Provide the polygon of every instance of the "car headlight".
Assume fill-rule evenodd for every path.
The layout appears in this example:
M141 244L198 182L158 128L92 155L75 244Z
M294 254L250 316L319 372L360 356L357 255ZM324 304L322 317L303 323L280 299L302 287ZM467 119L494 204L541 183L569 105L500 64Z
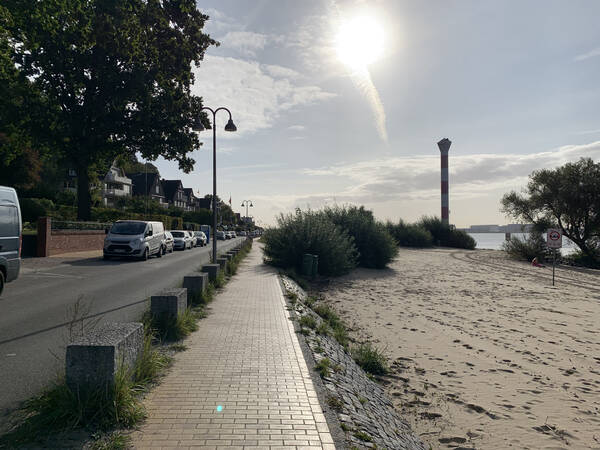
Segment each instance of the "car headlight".
M138 247L143 241L143 239L142 238L138 238L131 241L130 244L133 247Z

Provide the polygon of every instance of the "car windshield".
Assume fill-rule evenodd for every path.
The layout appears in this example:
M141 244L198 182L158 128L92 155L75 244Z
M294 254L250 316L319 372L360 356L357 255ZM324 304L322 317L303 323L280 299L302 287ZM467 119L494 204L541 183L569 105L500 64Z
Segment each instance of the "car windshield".
M186 236L185 235L184 232L180 231L174 231L170 233L174 236L172 237L177 237L181 238Z
M110 231L112 234L131 235L139 235L143 233L146 227L146 223L134 222L118 222L114 223Z

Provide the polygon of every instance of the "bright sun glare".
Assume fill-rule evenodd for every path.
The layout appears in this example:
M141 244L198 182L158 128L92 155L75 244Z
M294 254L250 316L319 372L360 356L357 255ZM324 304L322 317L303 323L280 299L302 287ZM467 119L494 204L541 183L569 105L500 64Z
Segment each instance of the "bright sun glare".
M338 32L336 40L336 48L339 59L345 64L354 68L364 68L379 59L383 55L384 37L383 29L380 24L371 17L367 16L359 16L342 23Z

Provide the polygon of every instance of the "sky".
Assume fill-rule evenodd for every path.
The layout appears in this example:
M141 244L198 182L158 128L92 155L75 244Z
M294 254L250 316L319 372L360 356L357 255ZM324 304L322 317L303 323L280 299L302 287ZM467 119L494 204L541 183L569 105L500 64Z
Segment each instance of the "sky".
M500 211L500 200L505 192L524 189L531 171L557 166L586 156L600 162L600 74L600 2L593 0L505 0L501 2L474 0L362 0L198 0L198 8L210 17L205 29L221 46L209 48L195 74L193 93L203 97L205 107L229 107L238 130L235 134L222 131L228 116L223 110L217 116L217 194L227 202L231 196L233 209L245 216L242 200L251 200L254 206L248 211L261 226L275 225L278 214L327 205L363 204L380 219L415 221L424 215L440 215L440 163L437 142L444 137L450 138L450 222L461 228L473 224L502 224L514 222ZM201 132L202 147L194 153L197 164L192 174L182 174L175 163L160 160L156 163L165 179L179 178L202 195L212 192L212 131Z

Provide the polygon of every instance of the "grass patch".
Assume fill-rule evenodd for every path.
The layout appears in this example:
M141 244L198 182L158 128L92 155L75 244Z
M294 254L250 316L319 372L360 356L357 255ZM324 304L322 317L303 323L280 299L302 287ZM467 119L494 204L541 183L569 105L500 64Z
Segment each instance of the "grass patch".
M184 313L176 317L168 314L153 315L150 322L150 327L155 331L160 340L165 341L179 341L198 329L197 320L204 317L204 312L199 308L187 308Z
M344 324L335 311L328 305L323 303L320 303L312 308L319 316L323 318L327 327L331 329L334 337L338 342L341 345L346 348L348 347L349 339L348 333ZM325 329L321 327L321 331L325 331Z
M131 442L132 441L131 437L118 432L113 433L105 434L98 436L94 436L95 440L90 445L90 450L124 450L128 449L132 447Z
M352 349L352 355L357 364L368 373L375 375L383 375L387 374L389 370L386 356L376 347L369 343L365 343Z
M309 315L303 315L299 320L299 322L300 326L305 327L312 329L315 329L317 326L316 320L313 317Z
M226 284L226 280L224 272L220 269L219 272L216 277L214 281L211 283L215 286L214 287L218 289L222 288Z
M164 371L172 362L172 358L162 352L152 345L155 338L150 328L146 328L144 338L142 352L136 363L134 370L134 376L136 381L141 384L144 385L155 382Z
M307 280L298 274L296 270L292 268L290 269L280 271L280 275L281 274L293 280L299 286L305 291L309 290L309 284Z
M351 427L350 427L344 423L341 423L340 426L342 430L346 432L351 430Z
M339 412L343 410L343 402L338 398L334 396L329 396L327 399L327 404L334 410Z
M208 283L206 289L202 292L195 292L191 297L190 302L192 306L205 306L213 300L215 292L215 288L212 283Z
M328 324L324 321L323 321L317 326L316 330L317 334L324 336L329 336L330 334L330 328Z
M314 296L307 296L307 297L304 302L308 307L312 308L317 301L317 298Z
M371 442L373 441L372 437L368 434L362 431L356 431L355 433L354 431L354 436L360 440L364 442Z
M331 361L327 358L323 358L316 364L315 369L319 374L322 378L330 376L331 372L330 370L331 368Z
M23 419L16 427L0 438L0 447L15 448L34 442L42 443L50 440L58 434L66 433L77 428L89 428L105 430L117 427L130 428L139 423L146 415L137 393L144 388L133 381L131 371L122 369L117 372L114 383L105 388L89 392L73 392L63 380L41 394L25 402L21 412Z

